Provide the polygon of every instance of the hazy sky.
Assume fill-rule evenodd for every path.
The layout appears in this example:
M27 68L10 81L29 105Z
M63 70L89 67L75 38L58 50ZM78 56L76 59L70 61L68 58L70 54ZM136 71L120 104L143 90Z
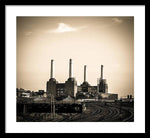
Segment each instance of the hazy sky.
M134 93L134 17L17 17L17 87L36 91L40 89L46 90L46 83L50 77L50 63L51 59L54 59L55 65L55 77L57 81L63 83L68 79L69 73L69 59L71 58L73 62L73 76L76 78L78 86L82 83L84 78L84 65L87 65L87 81L92 85L97 85L97 80L100 76L101 63L104 65L104 78L107 79L108 87L108 91L111 93L118 93L119 97Z

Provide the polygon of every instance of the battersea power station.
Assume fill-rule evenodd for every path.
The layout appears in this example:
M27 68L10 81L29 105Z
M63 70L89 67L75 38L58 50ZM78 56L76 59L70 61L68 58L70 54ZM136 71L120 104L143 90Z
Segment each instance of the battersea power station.
M70 97L74 99L102 99L113 100L117 100L118 98L118 94L110 93L108 91L108 85L106 81L107 80L103 78L103 70L104 66L102 64L101 66L101 74L99 80L98 78L97 86L91 86L86 79L86 71L87 67L88 66L84 65L84 79L83 83L79 86L77 86L77 82L75 78L73 77L72 72L72 59L70 59L69 62L69 75L68 80L65 81L65 83L60 83L55 79L53 71L54 71L54 60L51 60L50 78L47 82L46 85L47 98L50 98L52 94L54 96L56 100L61 100L69 96Z

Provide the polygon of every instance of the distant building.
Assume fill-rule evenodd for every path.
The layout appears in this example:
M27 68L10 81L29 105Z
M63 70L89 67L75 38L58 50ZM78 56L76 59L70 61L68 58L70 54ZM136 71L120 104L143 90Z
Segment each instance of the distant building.
M107 93L108 91L108 84L106 83L106 79L103 79L103 65L101 65L101 77L100 77L98 86L99 88L99 92Z
M30 97L30 93L23 92L21 95L21 97L25 97L28 98Z
M65 83L65 94L72 96L72 97L76 97L77 89L77 80L76 82L75 78L69 78Z
M81 93L85 92L89 93L89 94L97 92L97 86L92 86L87 82L86 77L86 67L88 66L84 65L84 79L83 83L79 86L78 86L77 90L79 91L77 92L83 92Z
M51 60L51 65L50 78L46 85L47 98L50 98L52 94L53 96L54 94L55 99L59 99L66 98L68 95L72 97L81 98L94 98L99 96L100 97L106 98L107 97L109 99L114 99L118 98L118 95L116 94L112 94L108 93L108 84L106 83L106 79L103 79L103 65L101 65L101 76L98 82L97 86L92 86L87 82L86 77L86 65L84 65L84 79L83 83L79 86L77 86L77 82L73 76L72 75L72 61L70 58L69 63L69 77L67 81L64 82L66 83L58 83L55 78L53 72L53 60ZM107 93L109 94L106 94Z
M72 61L70 58L69 65L69 76L68 80L64 83L58 83L54 77L53 74L53 60L51 60L51 74L50 79L51 80L47 81L46 89L47 93L47 97L50 98L51 94L55 96L56 97L69 95L73 97L75 97L77 92L77 83L75 79L75 78L72 77Z
M17 87L16 91L17 93L17 97L27 97L27 98L31 97L31 91L29 90L25 90L22 88L18 89Z

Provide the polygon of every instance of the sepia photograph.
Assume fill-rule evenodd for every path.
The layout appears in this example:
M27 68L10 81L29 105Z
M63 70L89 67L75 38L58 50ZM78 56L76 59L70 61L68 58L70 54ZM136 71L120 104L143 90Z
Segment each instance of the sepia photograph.
M16 16L16 121L19 122L134 122L134 16Z

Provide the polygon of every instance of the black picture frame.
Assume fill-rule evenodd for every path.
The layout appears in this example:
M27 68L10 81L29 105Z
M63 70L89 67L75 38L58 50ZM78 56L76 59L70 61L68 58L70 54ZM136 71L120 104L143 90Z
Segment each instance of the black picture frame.
M2 74L1 81L2 79L1 85L3 89L1 92L1 98L0 102L1 108L1 126L0 130L1 132L1 136L8 136L13 135L11 136L18 135L23 135L27 136L30 135L32 136L36 134L30 133L26 134L20 133L22 134L16 133L6 133L5 130L5 115L6 117L5 110L5 105L6 107L5 101L6 97L5 93L6 89L6 75L5 71L7 67L6 68L6 64L5 51L6 53L5 44L6 44L5 39L5 34L6 36L5 29L5 13L5 6L8 5L52 5L96 5L119 5L117 6L124 5L143 5L145 6L145 82L148 80L146 78L149 76L146 74L148 70L148 63L147 65L148 59L147 61L148 57L148 48L147 50L149 43L149 20L148 20L150 15L149 13L150 1L148 0L135 0L137 1L129 0L128 1L122 0L124 1L116 0L111 0L95 1L89 1L83 2L83 1L79 3L76 1L60 1L59 3L55 1L48 1L44 0L40 1L28 0L20 0L22 1L16 0L1 0L0 3L1 27L1 32L0 30L1 35L0 40L1 38L1 56L3 60L3 64L1 66L2 72L1 70ZM149 92L147 91L147 87L146 83L145 84L145 107L145 111L146 111L145 115L146 120L145 121L145 136L149 136L148 135L150 131L149 126L149 111L148 113ZM48 135L50 133L39 134L38 132L38 136ZM108 133L110 134L105 134L105 135L109 136L113 136L115 134L112 134ZM75 133L74 136L78 136L78 134L82 135L80 134L82 133ZM57 135L62 136L63 136L62 133L57 134ZM91 133L87 133L89 137L91 134ZM56 134L56 133L51 133L51 135L55 134L56 137ZM129 134L122 134L126 136ZM104 133L101 133L99 134L103 134ZM70 136L70 134L67 135Z

